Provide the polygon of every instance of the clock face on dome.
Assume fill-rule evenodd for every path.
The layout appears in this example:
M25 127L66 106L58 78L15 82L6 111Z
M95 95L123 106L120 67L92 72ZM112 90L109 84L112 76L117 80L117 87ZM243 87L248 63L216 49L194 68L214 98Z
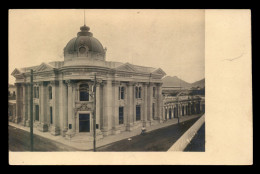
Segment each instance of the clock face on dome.
M86 53L88 50L86 47L80 47L79 49L79 53L82 54Z

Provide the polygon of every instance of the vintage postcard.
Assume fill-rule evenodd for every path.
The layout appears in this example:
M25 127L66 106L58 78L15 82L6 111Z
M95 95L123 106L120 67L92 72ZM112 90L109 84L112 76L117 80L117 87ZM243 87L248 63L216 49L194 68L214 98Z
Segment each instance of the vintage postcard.
M199 165L216 164L249 165L253 163L252 158L253 151L251 61L251 21L250 10L156 9L9 9L9 78L8 105L9 161L10 165L152 165Z

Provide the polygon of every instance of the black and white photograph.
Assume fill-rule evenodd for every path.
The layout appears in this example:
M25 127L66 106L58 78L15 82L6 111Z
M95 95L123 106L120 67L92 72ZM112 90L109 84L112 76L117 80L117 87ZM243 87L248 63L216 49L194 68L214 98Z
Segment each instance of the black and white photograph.
M213 117L207 114L207 99L205 83L208 79L205 75L206 33L205 20L205 10L201 9L58 9L10 9L8 38L9 42L8 93L8 135L9 153L31 152L33 155L37 152L76 152L100 154L104 152L120 152L124 153L133 152L163 152L167 154L195 152L207 153L207 117ZM231 59L225 61L225 64Z

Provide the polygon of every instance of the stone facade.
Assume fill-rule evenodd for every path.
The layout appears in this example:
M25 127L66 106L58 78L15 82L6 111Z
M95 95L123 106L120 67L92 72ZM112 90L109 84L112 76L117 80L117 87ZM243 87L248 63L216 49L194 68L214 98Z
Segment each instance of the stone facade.
M77 36L70 41L64 49L64 61L60 61L45 63L37 66L15 69L12 74L16 79L16 89L17 93L16 104L16 109L17 113L13 120L14 122L29 126L30 112L30 70L33 69L33 110L34 126L39 130L45 132L49 132L53 135L60 135L70 138L78 134L83 133L92 137L93 133L93 113L94 109L93 96L94 76L96 75L97 82L96 89L96 128L97 136L101 137L113 134L118 134L124 131L130 131L138 128L142 126L150 126L162 122L163 118L162 79L166 74L162 69L158 68L144 67L126 63L106 61L106 51L98 40L94 38L92 34L87 26L83 26Z

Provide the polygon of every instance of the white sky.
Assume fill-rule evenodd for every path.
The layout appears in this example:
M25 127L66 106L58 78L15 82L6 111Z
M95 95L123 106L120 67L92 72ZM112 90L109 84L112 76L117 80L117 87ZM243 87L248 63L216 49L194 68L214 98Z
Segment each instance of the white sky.
M140 10L136 9L130 10L102 10L86 9L86 25L90 27L90 33L102 43L103 47L107 47L107 53L106 60L111 61L128 62L133 64L158 68L162 68L168 76L177 76L186 81L192 83L205 77L205 58L204 54L205 50L205 25L204 10ZM69 40L76 36L84 22L84 12L81 8L76 10L70 9L64 10L9 10L9 83L13 84L16 80L11 75L12 71L16 68L39 65L43 62L58 61L63 61L63 49Z

